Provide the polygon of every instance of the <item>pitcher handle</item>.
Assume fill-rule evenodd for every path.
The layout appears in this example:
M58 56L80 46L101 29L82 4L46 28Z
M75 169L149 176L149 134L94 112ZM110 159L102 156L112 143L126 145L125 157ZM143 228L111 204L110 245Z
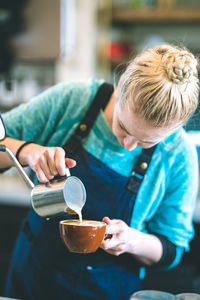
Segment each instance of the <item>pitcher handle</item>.
M71 176L70 171L68 167L65 168L65 173L67 177L70 177Z
M14 155L9 148L8 148L4 145L0 145L0 150L1 152L5 152L7 153L9 157L12 161L17 169L29 188L33 189L34 188L34 184L30 179Z

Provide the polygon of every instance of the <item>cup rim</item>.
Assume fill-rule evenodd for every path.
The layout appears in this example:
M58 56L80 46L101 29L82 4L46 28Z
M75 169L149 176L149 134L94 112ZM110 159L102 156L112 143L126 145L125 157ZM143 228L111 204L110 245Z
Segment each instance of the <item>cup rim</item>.
M88 220L84 219L83 222L92 222L90 221L97 223L95 224L89 224L86 226L102 226L107 225L106 223L102 221L92 220ZM66 224L67 222L74 221L78 223L80 221L77 219L66 220L68 219L59 221L59 224ZM70 224L73 225L75 224Z

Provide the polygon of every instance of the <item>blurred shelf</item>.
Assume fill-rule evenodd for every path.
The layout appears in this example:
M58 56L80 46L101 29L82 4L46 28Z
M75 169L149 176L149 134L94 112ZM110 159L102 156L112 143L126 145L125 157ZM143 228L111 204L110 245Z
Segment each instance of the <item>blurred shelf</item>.
M158 23L162 24L169 23L175 24L176 23L200 23L200 9L182 8L177 8L177 7L173 9L149 8L138 9L126 8L114 8L112 11L112 22L115 23L122 23L127 24L142 23L146 24L147 23L151 23L153 24Z

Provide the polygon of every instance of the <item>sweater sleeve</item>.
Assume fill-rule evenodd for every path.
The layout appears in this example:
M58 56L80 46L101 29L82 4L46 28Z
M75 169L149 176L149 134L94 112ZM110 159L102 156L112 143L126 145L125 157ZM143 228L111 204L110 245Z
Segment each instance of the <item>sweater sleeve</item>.
M162 201L155 214L148 224L148 232L155 234L159 234L164 236L177 247L175 260L170 264L174 266L178 263L184 250L189 251L189 241L194 237L193 220L193 214L198 192L198 183L199 179L198 174L198 165L197 156L194 148L192 147L185 151L180 151L175 157L174 162L171 166L166 183L166 190Z
M32 140L40 145L57 146L62 146L73 131L76 125L83 116L93 96L92 92L92 88L95 84L91 81L76 82L70 81L69 82L58 84L48 89L25 104L22 104L3 115L4 120L7 132L7 135L13 138L24 140Z
M54 110L54 97L59 99L59 89L57 86L49 89L31 100L27 104L22 104L8 112L3 115L4 122L6 127L7 135L10 137L23 140L33 140L40 144L44 144L47 138L50 131L49 127L53 125L53 120L56 119L56 110ZM54 111L54 117L52 112Z

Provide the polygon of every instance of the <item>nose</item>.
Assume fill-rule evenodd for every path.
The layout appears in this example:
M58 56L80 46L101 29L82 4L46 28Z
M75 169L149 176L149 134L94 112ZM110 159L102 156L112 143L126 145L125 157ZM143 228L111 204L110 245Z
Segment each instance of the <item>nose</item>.
M134 149L138 146L138 142L135 138L130 136L126 136L123 141L124 148L128 151L130 151Z

